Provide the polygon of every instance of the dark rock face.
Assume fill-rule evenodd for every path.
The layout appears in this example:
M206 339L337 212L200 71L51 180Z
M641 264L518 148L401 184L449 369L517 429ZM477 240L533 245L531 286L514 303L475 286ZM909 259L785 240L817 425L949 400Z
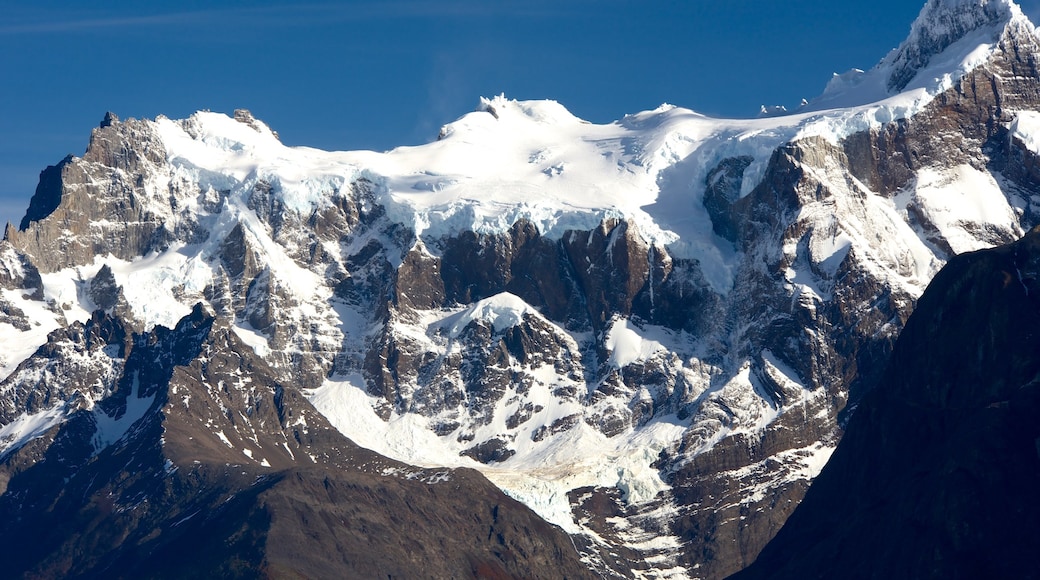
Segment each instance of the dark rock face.
M40 180L26 213L19 225L19 230L23 231L28 228L30 223L44 219L54 211L60 205L63 180L63 168L70 163L73 159L70 155L57 165L46 168L40 175Z
M594 328L602 330L613 315L629 316L635 298L650 277L649 248L632 223L607 220L598 229L588 232L571 232L564 239L564 245L575 270L582 291L585 296L589 318Z
M99 271L91 281L89 288L89 295L91 299L98 308L102 310L107 310L113 308L117 304L121 291L115 279L111 269L106 263Z
M1035 577L1037 570L1027 555L1040 540L1036 522L1040 511L1031 498L1040 482L1039 428L1035 418L1040 409L1040 359L1035 355L1040 345L1040 232L1035 230L1018 243L955 258L935 277L899 338L880 386L864 397L834 455L792 517L752 566L738 578L883 577L973 578L982 577Z
M580 292L576 287L572 266L562 246L557 242L543 238L534 225L525 220L518 220L508 233L500 236L463 232L457 237L445 240L440 276L443 280L446 304L468 304L506 291L515 294L554 320L565 321L578 326L586 324Z
M738 237L738 228L737 223L740 219L739 215L733 215L733 205L740 197L741 189L744 173L753 161L751 157L736 157L726 159L708 173L704 198L704 204L712 220L713 229L716 234L732 242L736 242Z

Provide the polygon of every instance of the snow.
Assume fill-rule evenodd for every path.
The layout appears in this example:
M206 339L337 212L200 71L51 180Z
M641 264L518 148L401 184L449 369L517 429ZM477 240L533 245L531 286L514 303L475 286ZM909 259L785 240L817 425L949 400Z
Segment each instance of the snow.
M169 165L144 186L154 196L181 186L190 193L176 202L192 208L208 238L195 246L180 245L130 261L101 255L91 264L43 275L45 302L32 300L20 291L3 290L3 298L26 313L33 326L26 332L0 322L0 370L5 378L61 325L88 319L94 307L86 290L99 269L107 263L133 312L145 328L176 325L215 278L221 241L238 225L289 303L280 315L295 317L313 342L290 344L283 354L363 352L372 324L368 314L334 299L323 274L300 264L250 206L250 196L265 184L274 198L304 219L362 178L374 184L375 202L387 208L387 218L417 232L416 246L436 255L445 237L464 231L504 233L519 219L529 220L549 239L560 239L568 230L597 228L604 219L628 220L645 241L677 258L695 259L705 279L720 296L730 292L745 255L715 233L703 202L708 174L725 158L750 157L738 195L747 196L759 186L778 145L811 137L837 146L849 135L913 116L991 54L1004 26L1021 13L1008 1L947 0L930 2L924 13L937 7L953 11L970 32L928 54L902 91L893 95L889 82L925 40L948 33L952 20L915 23L910 39L873 69L836 75L821 96L795 113L756 119L715 119L668 104L605 124L585 123L557 102L482 98L476 110L445 126L436 142L386 151L329 152L285 145L262 123L247 124L218 113L200 112L181 122L159 117L153 124L165 146ZM574 361L602 346L583 367L614 370L663 356L687 357L676 364L686 400L701 405L692 419L665 414L610 438L588 424L597 410L585 398L597 379L565 377L550 365L519 369L531 379L526 392L503 395L484 423L473 421L442 437L433 432L439 417L393 413L384 421L376 412L386 402L369 394L357 366L335 366L339 373L305 396L337 429L363 447L416 466L478 469L508 494L571 533L589 533L573 516L567 492L583 486L616 487L631 505L647 506L669 488L653 466L662 450L674 447L697 426L705 437L688 441L690 458L733 433L762 434L782 413L746 359L728 360L725 371L697 360L694 337L625 318L614 319L602 337L570 335L514 294L502 293L469 305L414 314L416 319L391 322L393 336L416 343L423 354L458 355L464 328L478 320L498 334L533 317L563 340ZM980 231L1015 236L1016 214L992 175L970 166L919 170L916 183L893 197L873 192L832 160L806 170L828 187L829 199L804 202L797 219L804 234L780 249L784 272L792 300L815 305L830 298L841 264L852 254L870 274L913 297L919 295L946 257L933 234L937 233L956 254L986 246ZM121 439L155 402L138 396L136 381L123 414L112 417L93 407L97 451ZM66 418L61 405L0 427L0 453L42 434ZM761 371L792 396L786 408L822 394L806 390L798 373L767 349ZM813 478L834 447L818 445L778 455L788 466L782 477ZM649 536L628 518L614 521L632 548L664 552L678 548L676 537ZM488 466L460 454L475 443L503 438L516 455ZM1020 111L1008 129L1032 151L1040 155L1040 113ZM241 319L230 329L260 356L270 356L274 342ZM381 232L325 247L333 254L347 255ZM571 418L575 425L535 441L534 431ZM538 410L517 428L505 428L525 403ZM639 386L628 403L649 399L651 386ZM914 225L917 214L927 218L935 233ZM559 387L575 388L578 398L556 395ZM233 448L224 431L213 435ZM975 12L989 5L990 20ZM388 255L391 265L400 266L400 256ZM7 254L3 265L18 267Z
M387 421L383 421L375 412L374 408L379 400L366 392L364 378L358 375L327 381L322 387L306 392L308 400L340 431L360 446L374 450L386 456L419 466L436 467L463 465L476 468L478 463L466 457L461 457L454 451L439 443L426 418L416 414L394 415Z
M610 354L609 362L616 368L622 368L635 362L649 359L657 352L667 350L661 342L648 337L646 332L634 325L630 319L617 319L611 326L607 334L605 345ZM658 332L668 332L661 328L657 328Z
M978 231L1005 231L1009 240L1016 239L1022 235L1021 229L1008 230L1010 224L1018 224L1017 216L1000 187L992 175L967 165L961 165L945 170L923 168L918 171L914 196L918 202L917 207L938 230L955 254L982 249L991 245L979 237Z
M1032 33L1033 28L1018 6L1009 0L932 0L926 4L912 25L908 38L869 71L853 69L841 74L835 74L822 94L801 110L822 110L857 108L868 103L885 103L897 113L897 118L908 116L921 109L940 93L952 87L954 82L987 60L1007 26L1012 23ZM907 81L895 95L892 84L896 77Z
M738 403L729 405L733 412L736 420L735 427L730 433L743 432L761 434L780 414L783 410L773 402L767 394L767 390L759 382L752 372L750 363L745 363L740 370L724 387L721 394L723 398Z
M740 192L745 196L757 186L777 145L814 136L836 144L849 135L913 116L959 77L987 60L1005 26L1013 21L1032 30L1018 8L1009 2L994 1L977 3L949 2L929 3L907 41L873 69L837 75L820 97L791 115L746 120L710 118L680 107L665 105L606 124L583 122L555 101L515 101L504 97L482 98L476 110L443 127L437 142L386 151L327 152L303 147L286 147L263 125L257 129L218 113L201 112L182 122L161 118L155 122L175 175L197 184L201 191L230 191L231 218L244 222L262 244L267 244L263 226L251 222L243 200L258 182L267 182L278 199L302 216L327 204L329 195L364 177L376 185L376 202L384 206L390 219L412 228L433 253L442 238L466 230L482 233L502 233L522 218L532 222L543 235L556 240L572 229L590 230L609 218L630 220L647 242L665 247L673 257L697 259L705 277L720 295L731 290L738 251L715 234L702 202L707 174L726 157L751 156ZM902 92L894 95L888 85L893 75L911 64L911 55L928 54ZM944 39L953 20L966 30L960 39ZM954 14L951 18L930 16L931 11Z
M213 433L229 448L233 448L234 446L222 430Z
M609 439L598 431L583 423L554 437L549 443L526 453L518 452L517 456L501 464L474 466L506 493L528 506L545 519L573 533L580 532L575 523L567 494L570 490L587 486L619 488L626 502L637 505L651 501L669 487L651 465L658 460L660 451L677 442L685 431L685 425L673 417L665 417L654 421L638 430Z
M770 376L775 381L782 386L787 387L796 387L803 390L806 389L800 378L798 373L788 365L780 360L776 355L766 348L762 353L762 358L765 365L765 370Z
M439 437L430 429L429 420L416 414L394 414L385 422L373 411L378 399L366 393L363 378L359 375L328 380L322 387L305 392L309 401L340 431L359 445L396 460L422 467L466 467L479 470L506 493L524 503L545 519L571 532L580 532L573 518L567 492L581 486L617 487L623 492L627 501L638 504L649 501L668 488L652 466L662 449L677 442L685 430L685 425L673 417L662 418L626 435L610 438L582 423L537 445L528 438L525 446L518 437L517 454L501 464L484 465L458 453L465 447L452 436Z
M740 192L746 196L760 181L775 147L795 139L818 136L836 143L849 134L911 115L927 103L927 94L915 91L854 108L748 120L713 119L670 104L602 125L580 121L554 101L514 101L501 96L481 100L481 108L444 127L441 140L415 147L402 147L383 153L367 151L333 152L288 147L225 116L200 112L186 121L156 120L175 174L198 184L199 188L232 191L221 217L225 230L240 221L265 250L273 242L244 202L258 181L266 181L285 205L304 216L328 202L328 196L362 177L376 183L376 202L385 206L390 219L415 229L425 246L436 252L439 240L464 230L486 233L505 233L519 218L531 221L543 235L555 240L572 229L590 230L609 218L630 220L648 243L665 246L674 257L697 259L707 280L721 295L731 290L738 254L731 244L715 235L702 201L707 173L726 157L751 156ZM281 262L271 267L290 272L295 265Z
M739 502L744 505L759 503L780 484L804 480L812 481L818 476L837 447L831 443L818 442L806 447L784 451L760 462L719 474L729 479L744 481L759 480L758 484L747 490Z
M269 129L257 130L220 113L198 112L186 121L175 121L165 118L156 119L155 125L166 147L168 162L193 176L202 190L233 190L245 183L268 182L287 207L299 213L309 213L310 209L324 204L326 195L355 179L358 173L347 163L339 163L323 152L306 148L291 148L283 146Z
M471 322L478 320L491 326L495 332L500 332L521 323L526 315L538 315L537 311L520 298L510 293L505 292L477 302L459 314L448 317L443 323L451 338L457 338Z
M121 286L125 298L137 319L148 329L158 325L173 329L179 320L190 313L193 303L176 299L177 292L198 296L213 277L213 271L197 248L176 244L161 253L153 253L132 261L121 260L110 256L97 256L92 264L63 270L43 275L45 299L52 300L61 307L66 323L87 321L95 307L87 295L88 284L106 263L111 269L117 285Z
M0 295L4 300L23 311L30 325L29 330L21 330L7 323L0 323L0 380L4 380L11 375L22 362L36 352L38 348L46 343L48 334L59 327L60 323L55 313L46 308L45 303L28 298L23 290L1 290Z
M57 272L42 274L41 276L44 286L44 301L53 303L58 306L64 319L60 325L70 324L75 321L84 322L90 318L93 304L87 304L84 299L85 295L80 288L83 282L83 273L78 269L71 268ZM92 267L88 268L90 278L101 268L99 264L96 269Z
M1040 155L1040 112L1032 111L1018 111L1009 128L1013 137L1018 139L1023 142L1027 149L1035 154Z
M189 251L181 252L184 246L176 245L161 254L154 253L132 262L123 261L110 258L106 260L112 270L117 284L121 286L125 297L136 315L149 329L157 325L174 328L179 320L191 313L191 306L175 299L175 289L199 295L212 278L214 273L200 254Z
M248 346L252 348L255 354L262 357L268 356L271 352L268 338L254 329L247 321L240 321L231 327L231 329L239 339Z
M0 457L12 450L19 448L33 439L41 436L52 428L65 420L67 412L65 403L59 403L49 409L31 415L23 413L17 418L0 429Z
M156 395L142 397L140 393L141 386L136 374L133 379L131 391L126 398L125 410L121 413L117 411L115 415L109 415L99 406L95 406L91 413L95 426L95 432L92 438L95 452L99 452L123 438L134 424L144 417L155 401Z
M857 246L864 243L879 255L876 261L866 260L865 265L879 275L880 279L888 279L915 296L919 296L943 264L930 247L910 225L906 206L901 195L891 199L871 195L867 200L872 214L856 232ZM881 273L887 268L896 272L896 278ZM870 244L872 236L875 243Z
M813 235L810 240L809 251L812 262L828 275L833 276L851 249L854 241L849 235L843 232L838 232L831 235Z

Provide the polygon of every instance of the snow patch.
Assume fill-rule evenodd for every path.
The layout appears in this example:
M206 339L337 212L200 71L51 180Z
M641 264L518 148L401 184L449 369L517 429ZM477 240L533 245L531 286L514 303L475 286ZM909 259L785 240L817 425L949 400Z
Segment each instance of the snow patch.
M914 196L920 210L931 224L935 226L955 254L983 249L994 245L985 232L1004 232L1009 241L1019 237L1023 234L1014 224L1018 223L1017 215L993 176L968 165L960 165L947 170L923 168L918 171Z
M60 403L49 409L31 415L23 413L17 418L0 429L0 458L9 452L21 447L33 439L41 436L55 426L63 422L67 416L66 403Z
M228 448L235 448L231 442L222 430L214 433Z
M1027 149L1035 154L1040 155L1040 112L1032 111L1018 111L1009 128L1012 136L1023 142Z
M606 338L605 346L610 353L609 363L616 368L621 368L638 361L644 361L652 357L656 353L667 349L661 342L649 337L652 333L634 325L630 319L617 319L611 326ZM665 333L664 329L656 329Z
M268 338L264 335L257 331L246 321L239 321L230 328L241 341L253 349L254 353L261 357L267 357L271 352Z
M460 313L449 317L442 323L451 338L457 338L472 321L480 321L491 326L496 333L500 332L522 323L525 316L530 315L539 316L536 310L520 298L511 293L505 292L477 302Z
M114 415L110 415L99 406L95 406L91 413L92 418L95 425L95 432L92 438L95 454L123 438L134 424L144 417L155 401L156 395L142 397L140 393L141 388L139 378L135 375L132 382L131 391L127 394L125 406L121 413L117 411Z
M819 475L837 447L829 443L815 443L807 447L783 451L763 461L734 470L720 473L719 476L736 481L759 481L756 485L749 487L740 502L743 505L755 504L765 499L769 493L778 488L781 484L799 481L812 481Z

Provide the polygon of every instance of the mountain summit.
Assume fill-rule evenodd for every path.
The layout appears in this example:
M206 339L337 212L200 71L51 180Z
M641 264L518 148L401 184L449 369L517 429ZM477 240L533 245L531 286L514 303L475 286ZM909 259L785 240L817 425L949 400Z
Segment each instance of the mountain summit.
M0 251L0 507L11 575L105 575L118 568L149 576L149 561L171 562L180 549L209 547L197 565L235 574L502 576L518 575L722 577L749 564L790 515L839 442L845 422L881 378L893 345L932 276L958 254L1013 242L1040 222L1040 81L1036 32L1011 2L930 2L904 44L873 71L831 86L827 110L753 120L717 120L669 104L603 125L583 122L554 101L481 100L477 110L445 126L436 142L384 152L330 152L286 146L253 114L199 112L186 119L122 120L111 114L93 131L86 152L45 170L20 228L8 227ZM303 560L310 537L322 547Z
M953 61L949 58L965 54L964 66L971 67L1006 36L1013 36L1023 32L1033 34L1033 28L1017 5L1011 0L929 0L912 26L910 35L879 67L892 69L886 86L895 93L904 90L917 77L937 63L948 67Z
M953 87L955 82L980 67L984 67L1001 53L1021 45L1036 44L1036 33L1033 25L1023 14L1020 7L1010 0L983 1L933 0L926 4L912 26L909 37L869 71L854 69L834 76L821 96L807 103L803 110L823 110L836 107L851 107L892 99L903 101L920 99L926 102Z

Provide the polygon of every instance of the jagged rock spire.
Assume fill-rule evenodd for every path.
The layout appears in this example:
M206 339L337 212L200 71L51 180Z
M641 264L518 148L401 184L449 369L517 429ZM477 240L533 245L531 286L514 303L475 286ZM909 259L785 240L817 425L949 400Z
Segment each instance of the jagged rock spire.
M99 126L100 128L104 128L112 126L112 125L120 122L119 117L115 113L108 111L105 115L102 121Z

